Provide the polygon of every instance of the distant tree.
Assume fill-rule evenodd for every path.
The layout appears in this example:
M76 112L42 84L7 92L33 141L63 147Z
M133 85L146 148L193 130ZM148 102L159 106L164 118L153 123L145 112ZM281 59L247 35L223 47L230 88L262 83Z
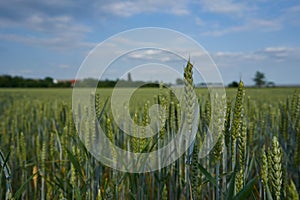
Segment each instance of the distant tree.
M54 85L53 78L49 77L46 77L43 82L44 82L45 87L52 87Z
M196 86L201 87L207 87L207 84L203 82L200 83Z
M3 75L1 76L0 77L0 87L13 87L9 84L12 83L13 78L9 75Z
M253 81L254 81L256 86L259 87L265 86L266 82L265 78L265 74L258 71L257 71L254 78L253 77Z
M275 87L275 83L271 81L267 83L266 86L269 87Z
M177 78L176 81L176 85L184 85L184 80L180 78Z
M237 88L239 84L237 83L239 82L234 81L228 85L228 87Z
M128 73L128 82L132 82L132 80L131 73Z

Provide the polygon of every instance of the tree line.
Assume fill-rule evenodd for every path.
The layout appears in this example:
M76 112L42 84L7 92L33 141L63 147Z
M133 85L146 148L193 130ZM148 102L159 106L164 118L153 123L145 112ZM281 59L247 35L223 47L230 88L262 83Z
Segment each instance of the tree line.
M5 88L68 88L72 87L76 84L76 86L83 87L95 87L96 84L98 86L96 87L107 88L111 88L115 87L118 82L118 87L159 87L159 83L158 81L154 82L134 81L130 80L132 79L126 80L107 80L109 79L99 81L96 79L91 78L87 78L82 80L77 80L76 83L75 83L75 80L63 80L57 81L50 77L45 77L44 79L40 79L24 78L20 76L0 75L0 87Z
M128 76L128 80L121 80L117 79L117 80L99 80L91 78L87 78L82 80L78 80L75 82L75 80L65 80L57 81L50 77L45 77L44 79L40 79L24 78L20 76L0 75L0 87L5 88L68 88L73 87L76 83L76 86L83 87L95 87L95 86L103 88L114 88L118 83L118 87L159 87L159 81L151 82L137 81L133 81L129 72ZM275 86L274 82L270 82L266 81L266 78L264 73L257 71L253 79L256 87L273 87ZM176 85L184 85L184 80L179 78L176 81ZM227 86L229 87L237 87L239 82L234 81ZM166 86L171 86L171 84L163 84Z
M71 82L65 81L55 83L54 79L50 77L47 77L43 79L36 79L28 78L24 78L20 76L1 75L0 78L0 87L13 88L40 88L59 87L71 87Z

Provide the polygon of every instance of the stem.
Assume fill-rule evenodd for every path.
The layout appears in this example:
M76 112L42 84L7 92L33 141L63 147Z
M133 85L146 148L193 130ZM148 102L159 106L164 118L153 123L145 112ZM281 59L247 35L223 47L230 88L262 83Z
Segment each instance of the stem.
M216 166L216 182L218 186L219 184L218 185L219 182L219 174L220 166L220 162L219 160ZM216 187L216 199L220 199L219 194L219 187Z

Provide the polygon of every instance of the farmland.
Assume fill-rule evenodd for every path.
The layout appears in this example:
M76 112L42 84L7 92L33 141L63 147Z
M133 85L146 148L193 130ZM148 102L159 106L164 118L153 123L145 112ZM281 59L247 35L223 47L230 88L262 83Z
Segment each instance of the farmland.
M207 90L203 88L196 89L200 107L200 120L194 150L191 154L187 153L170 165L157 171L142 173L128 173L115 170L104 165L95 159L87 149L87 145L93 145L93 136L80 140L74 124L72 113L72 89L0 89L0 149L2 153L0 198L31 199L187 199L246 199L298 199L300 188L300 106L299 88L244 88L241 81L238 89L226 89L227 97L227 105L224 124L220 138L208 156L199 159L197 150L201 145L210 124L212 110ZM166 107L168 115L164 127L159 133L162 137L140 140L134 137L120 137L122 133L114 122L109 107L105 102L111 93L113 89L99 89L94 97L96 101L96 114L110 141L125 149L136 152L149 151L149 143L157 149L157 144L165 137L174 135L180 125L180 107L177 100L167 88L142 88L135 92L130 103L132 116L137 124L146 126L149 122L148 109L153 103L158 103ZM84 126L85 130L92 132L96 128ZM190 162L186 161L190 155Z

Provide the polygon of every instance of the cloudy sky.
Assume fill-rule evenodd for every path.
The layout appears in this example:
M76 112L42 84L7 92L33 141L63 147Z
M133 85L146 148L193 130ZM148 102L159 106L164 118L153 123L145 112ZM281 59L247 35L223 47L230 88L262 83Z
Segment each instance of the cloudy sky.
M98 1L88 0L41 0L37 1L31 0L0 0L0 74L21 75L25 77L41 78L48 76L58 79L74 79L78 69L88 54L97 44L118 33L129 29L145 27L159 27L171 29L181 32L192 38L205 48L219 68L225 84L241 78L249 85L253 84L252 79L256 71L264 72L268 81L273 81L277 84L300 84L300 2L296 0L258 0L252 1L208 0L186 0L176 1L172 0L114 1L102 0ZM133 59L145 60L149 59L149 50L128 56ZM119 66L110 71L110 76L114 78L118 77ZM139 74L139 78L147 79L147 75Z

